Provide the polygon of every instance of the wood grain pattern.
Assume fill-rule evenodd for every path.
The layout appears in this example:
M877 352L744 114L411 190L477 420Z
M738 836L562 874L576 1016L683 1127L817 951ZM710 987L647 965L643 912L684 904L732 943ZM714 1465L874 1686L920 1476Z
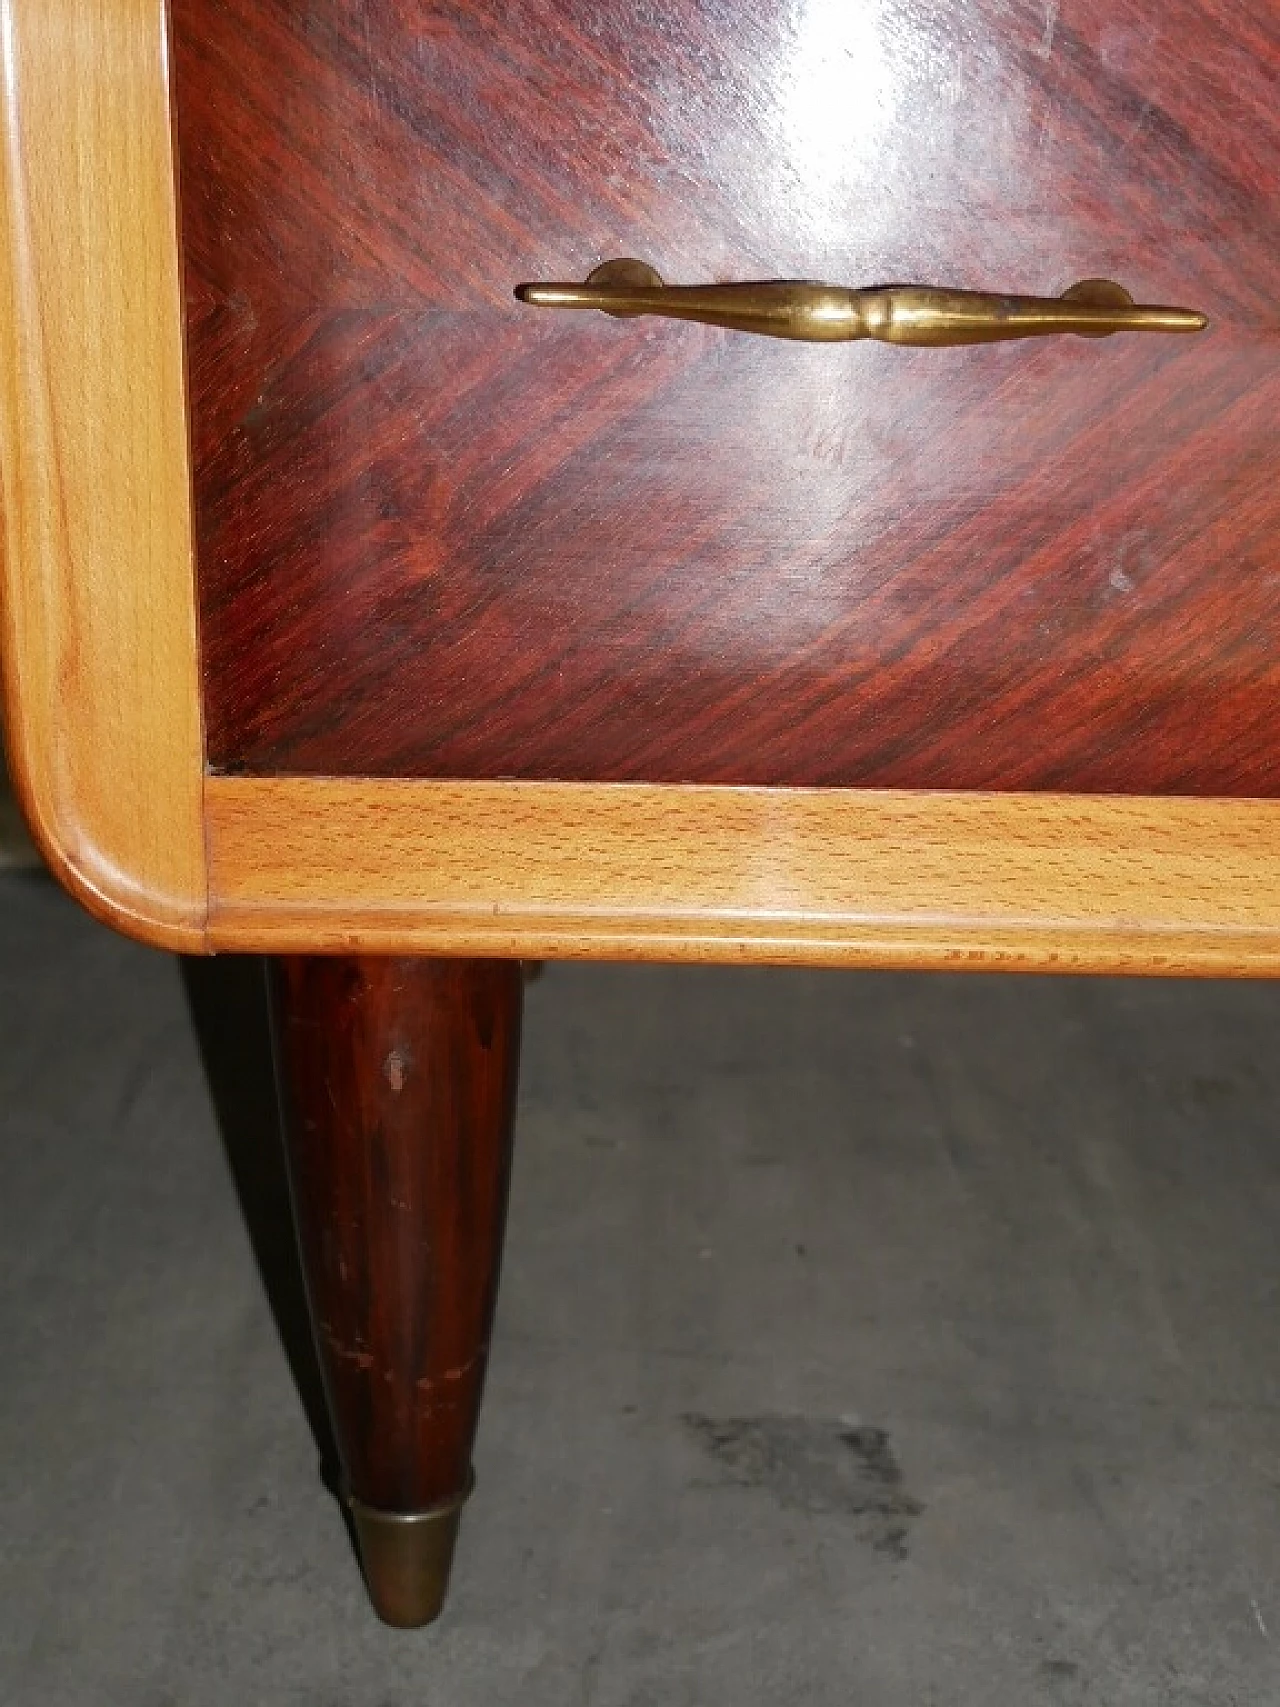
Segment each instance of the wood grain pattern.
M10 759L26 814L46 858L64 883L99 917L165 946L190 950L204 946L205 878L201 798L203 760L197 664L173 187L162 14L152 0L0 0L4 104L0 253L0 468L4 521L0 647Z
M467 1492L497 1286L509 1178L523 987L520 967L512 962L297 957L276 964L277 1049L286 1111L293 1196L317 1342L349 1494L382 1513L419 1514L462 1499ZM377 1597L376 1561L365 1560Z
M1280 802L686 787L210 778L208 800L212 895L211 940L216 949L783 962L1047 971L1263 975L1280 974Z
M227 771L1267 795L1280 791L1280 614L1276 259L1280 246L1280 18L1267 0L1045 6L1026 0L617 0L174 1L211 760ZM646 257L672 282L791 274L865 285L893 279L1051 293L1090 273L1117 276L1143 300L1185 302L1211 314L1211 331L1193 340L1122 338L955 351L791 347L698 327L540 314L510 301L518 279L581 276L606 255Z

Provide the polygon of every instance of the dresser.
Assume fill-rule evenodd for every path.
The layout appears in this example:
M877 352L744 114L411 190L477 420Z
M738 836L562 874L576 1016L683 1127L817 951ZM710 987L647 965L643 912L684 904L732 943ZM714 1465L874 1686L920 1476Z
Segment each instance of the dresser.
M1280 972L1280 308L1280 14L1265 0L670 0L1 0L5 103L0 391L5 716L12 764L30 824L59 879L104 922L167 950L270 955L295 1211L350 1512L375 1609L392 1624L424 1624L440 1611L465 1498L499 1266L517 1072L523 962L567 957L1253 976Z

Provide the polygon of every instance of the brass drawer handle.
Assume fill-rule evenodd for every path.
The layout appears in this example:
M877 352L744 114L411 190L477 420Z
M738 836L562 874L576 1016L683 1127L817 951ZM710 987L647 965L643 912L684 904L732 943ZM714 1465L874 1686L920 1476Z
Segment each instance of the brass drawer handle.
M525 283L516 288L517 299L536 306L563 309L593 309L621 317L652 315L700 322L780 338L819 342L842 342L867 338L898 345L935 347L976 344L1063 333L1100 337L1123 331L1182 333L1201 331L1207 316L1189 309L1136 304L1123 286L1102 278L1081 281L1056 298L1003 295L909 285L857 290L804 281L776 281L698 286L668 286L646 262L612 260L594 270L584 283Z

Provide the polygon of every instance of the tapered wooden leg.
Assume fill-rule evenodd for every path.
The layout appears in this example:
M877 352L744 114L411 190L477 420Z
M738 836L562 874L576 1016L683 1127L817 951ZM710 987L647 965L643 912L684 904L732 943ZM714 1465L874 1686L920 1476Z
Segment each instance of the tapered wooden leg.
M443 1603L461 1506L467 1494L501 1252L518 1063L522 978L518 962L297 956L274 965L276 1048L289 1149L292 1192L316 1338L368 1588L376 1610L387 1623L413 1627L435 1619Z

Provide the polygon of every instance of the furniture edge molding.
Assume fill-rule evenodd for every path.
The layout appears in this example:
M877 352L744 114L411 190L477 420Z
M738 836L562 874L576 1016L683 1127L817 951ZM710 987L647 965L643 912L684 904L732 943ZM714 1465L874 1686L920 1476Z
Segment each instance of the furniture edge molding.
M1265 976L1280 974L1280 801L712 787L210 776L206 793L210 865L210 945L215 951L417 953L443 955L763 962L888 967Z
M203 826L203 768L174 178L166 71L165 16L157 0L0 0L3 124L0 152L0 482L4 535L0 606L7 739L15 785L35 839L57 878L98 918L153 945L184 951L204 948L207 892Z
M46 769L38 781L17 736L9 731L6 744L10 779L30 835L46 866L62 888L98 921L147 946L180 953L208 953L207 908L203 894L188 895L166 891L149 881L145 873L125 868L100 841L79 811L80 801L59 796L58 779Z

